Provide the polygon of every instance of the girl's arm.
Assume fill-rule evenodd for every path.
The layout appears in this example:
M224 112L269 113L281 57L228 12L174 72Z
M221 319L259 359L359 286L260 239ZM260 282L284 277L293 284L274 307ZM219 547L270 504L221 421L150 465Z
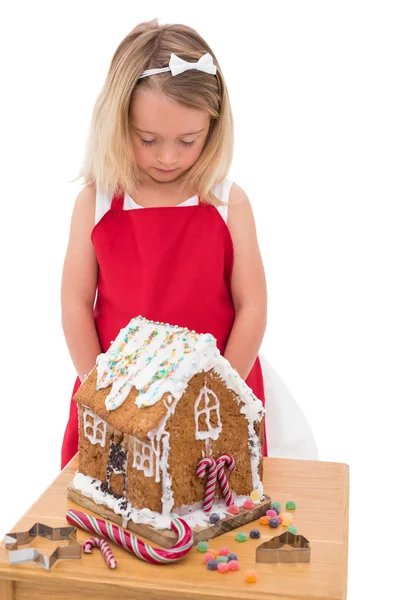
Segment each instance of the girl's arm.
M97 260L91 240L91 234L95 221L95 210L96 192L94 184L83 188L77 196L72 216L69 241L63 267L61 291L62 325L69 352L81 382L95 365L97 356L101 353L101 349L94 321L93 308L97 286L98 268Z
M237 184L233 182L230 194L228 216L228 227L230 231L234 248L234 263L231 284L233 300L236 316L225 351L224 356L238 372L242 379L246 379L254 363L260 348L266 328L267 320L267 290L264 269L257 239L256 228L250 201L245 193Z

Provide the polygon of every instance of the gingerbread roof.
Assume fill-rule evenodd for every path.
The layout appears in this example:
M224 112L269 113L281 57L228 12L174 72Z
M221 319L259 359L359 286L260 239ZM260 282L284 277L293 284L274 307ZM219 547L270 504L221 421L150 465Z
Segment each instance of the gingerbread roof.
M242 403L241 411L246 415L249 423L260 422L265 412L261 402L218 350L215 338L210 334L200 334L185 328L157 322L139 316L132 319L126 327L122 329L108 351L97 356L96 365L75 395L74 400L86 406L107 422L126 433L141 437L145 437L149 431L154 430L164 419L168 412L169 399L179 400L185 391L190 380L195 374L213 369L239 397Z

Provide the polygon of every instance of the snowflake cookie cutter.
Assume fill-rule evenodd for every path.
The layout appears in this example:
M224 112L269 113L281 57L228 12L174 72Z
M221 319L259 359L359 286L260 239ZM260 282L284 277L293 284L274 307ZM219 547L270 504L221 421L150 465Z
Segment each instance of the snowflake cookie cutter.
M304 536L291 533L292 532L285 532L280 535L273 538L257 547L256 552L256 562L261 563L294 563L298 562L303 563L310 562L310 555L311 551L309 541Z
M18 564L32 561L38 564L48 571L58 559L74 559L81 558L82 554L82 547L76 539L77 532L77 528L69 526L54 528L41 523L35 523L29 531L8 533L5 537L5 546L8 551L10 564ZM69 541L69 545L57 547L50 556L44 555L34 548L28 548L20 549L18 546L27 545L37 536L43 537L52 541Z

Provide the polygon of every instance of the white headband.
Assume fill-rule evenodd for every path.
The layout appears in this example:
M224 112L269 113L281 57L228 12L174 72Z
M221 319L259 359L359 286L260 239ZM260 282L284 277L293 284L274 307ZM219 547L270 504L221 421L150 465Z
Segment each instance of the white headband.
M171 71L173 77L187 70L191 69L200 70L210 74L216 74L217 69L213 62L212 56L208 53L204 54L197 62L193 63L185 61L173 53L171 55L168 67L151 69L146 70L140 75L138 79L155 74L168 71Z

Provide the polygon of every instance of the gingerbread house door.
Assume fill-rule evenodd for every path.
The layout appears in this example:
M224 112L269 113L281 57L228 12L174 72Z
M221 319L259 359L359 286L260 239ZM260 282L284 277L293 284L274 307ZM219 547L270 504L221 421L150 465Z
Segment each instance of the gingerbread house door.
M126 497L127 476L126 474L127 462L127 451L122 447L121 443L117 443L113 440L111 440L107 469L107 477L106 479L107 491L119 497Z

